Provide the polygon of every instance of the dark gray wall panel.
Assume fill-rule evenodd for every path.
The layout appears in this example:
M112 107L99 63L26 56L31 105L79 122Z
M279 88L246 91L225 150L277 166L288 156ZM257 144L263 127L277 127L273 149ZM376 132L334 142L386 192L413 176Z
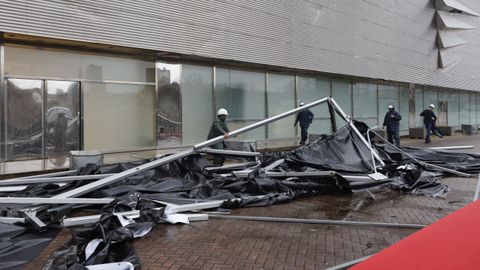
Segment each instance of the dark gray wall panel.
M320 0L182 0L177 1L157 0L95 0L0 0L0 31L109 44L225 59L333 73L473 90L480 90L480 29L480 17L462 15L462 20L478 29L465 31L458 35L468 43L446 53L447 59L453 63L444 69L437 69L438 53L436 42L435 10L431 0L356 0L342 1ZM480 12L480 0L460 0L463 4Z

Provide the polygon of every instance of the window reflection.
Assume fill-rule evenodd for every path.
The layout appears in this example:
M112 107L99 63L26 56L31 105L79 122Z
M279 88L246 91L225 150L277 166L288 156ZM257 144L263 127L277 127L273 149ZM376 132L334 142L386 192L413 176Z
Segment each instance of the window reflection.
M7 82L7 134L6 143L7 153L6 160L12 160L38 158L42 158L42 142L43 138L42 119L42 81L38 80L26 80L8 79Z
M157 127L158 145L163 146L173 146L181 144L182 124L182 105L180 77L181 75L181 65L177 64L171 64L157 63L158 106L157 117Z

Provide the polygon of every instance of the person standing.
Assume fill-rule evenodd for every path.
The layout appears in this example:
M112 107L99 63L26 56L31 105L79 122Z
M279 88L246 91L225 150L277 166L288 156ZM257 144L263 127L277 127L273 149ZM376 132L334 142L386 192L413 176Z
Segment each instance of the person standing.
M387 108L388 110L384 117L383 126L386 127L387 135L388 142L395 144L398 148L400 145L400 139L399 135L400 125L401 116L395 109L394 105L390 104L389 104Z
M430 104L429 107L422 112L421 111L420 116L423 116L424 120L424 124L426 129L425 143L427 143L427 144L431 142L430 138L430 134L433 129L435 125L435 121L438 119L433 111L433 109L436 107L432 104Z
M308 109L298 112L294 125L295 128L297 125L297 123L300 123L301 133L301 139L300 144L301 146L305 145L306 142L308 138L308 129L313 120L314 116L314 114ZM299 105L300 107L304 106L304 102L300 102Z
M228 115L228 111L226 109L222 108L218 110L217 115L217 119L213 121L208 135L207 140L218 137L223 135L225 140L226 139L230 136L228 134L230 131L227 125L226 120ZM220 156L216 155L215 157L214 155L214 165L217 166L222 166L224 161L224 158ZM211 146L211 148L218 149L224 149L224 143L223 141L218 143Z

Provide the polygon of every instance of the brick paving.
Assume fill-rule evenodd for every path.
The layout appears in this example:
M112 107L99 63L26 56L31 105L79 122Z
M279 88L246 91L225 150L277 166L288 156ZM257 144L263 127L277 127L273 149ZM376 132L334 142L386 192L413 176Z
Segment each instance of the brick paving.
M360 226L332 226L326 225L210 219L209 221L195 222L190 225L159 225L147 236L134 242L135 249L141 260L143 269L304 269L323 269L327 267L375 253L384 248L415 232L415 229L384 228ZM288 203L266 207L236 209L231 211L231 215L239 215L346 220L429 224L465 205L471 201L476 184L476 178L455 178L442 178L442 182L450 186L451 191L445 199L408 195L403 195L395 191L383 190L375 192L376 200L371 200L365 192L346 196L321 195L313 197L302 198ZM64 230L37 258L24 269L40 269L53 250L69 239L69 230ZM473 144L480 146L471 136L467 142L460 136L455 136L450 139L434 142L435 146ZM417 140L408 140L403 144L421 146Z

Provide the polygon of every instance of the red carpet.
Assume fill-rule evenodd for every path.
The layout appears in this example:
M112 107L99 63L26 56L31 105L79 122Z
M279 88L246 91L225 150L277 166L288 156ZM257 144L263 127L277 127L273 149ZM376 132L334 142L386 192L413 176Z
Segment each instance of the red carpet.
M460 270L480 269L480 199L437 221L423 229L402 240L349 269L354 270L393 270L406 269L410 270L417 269L426 270L451 269Z

